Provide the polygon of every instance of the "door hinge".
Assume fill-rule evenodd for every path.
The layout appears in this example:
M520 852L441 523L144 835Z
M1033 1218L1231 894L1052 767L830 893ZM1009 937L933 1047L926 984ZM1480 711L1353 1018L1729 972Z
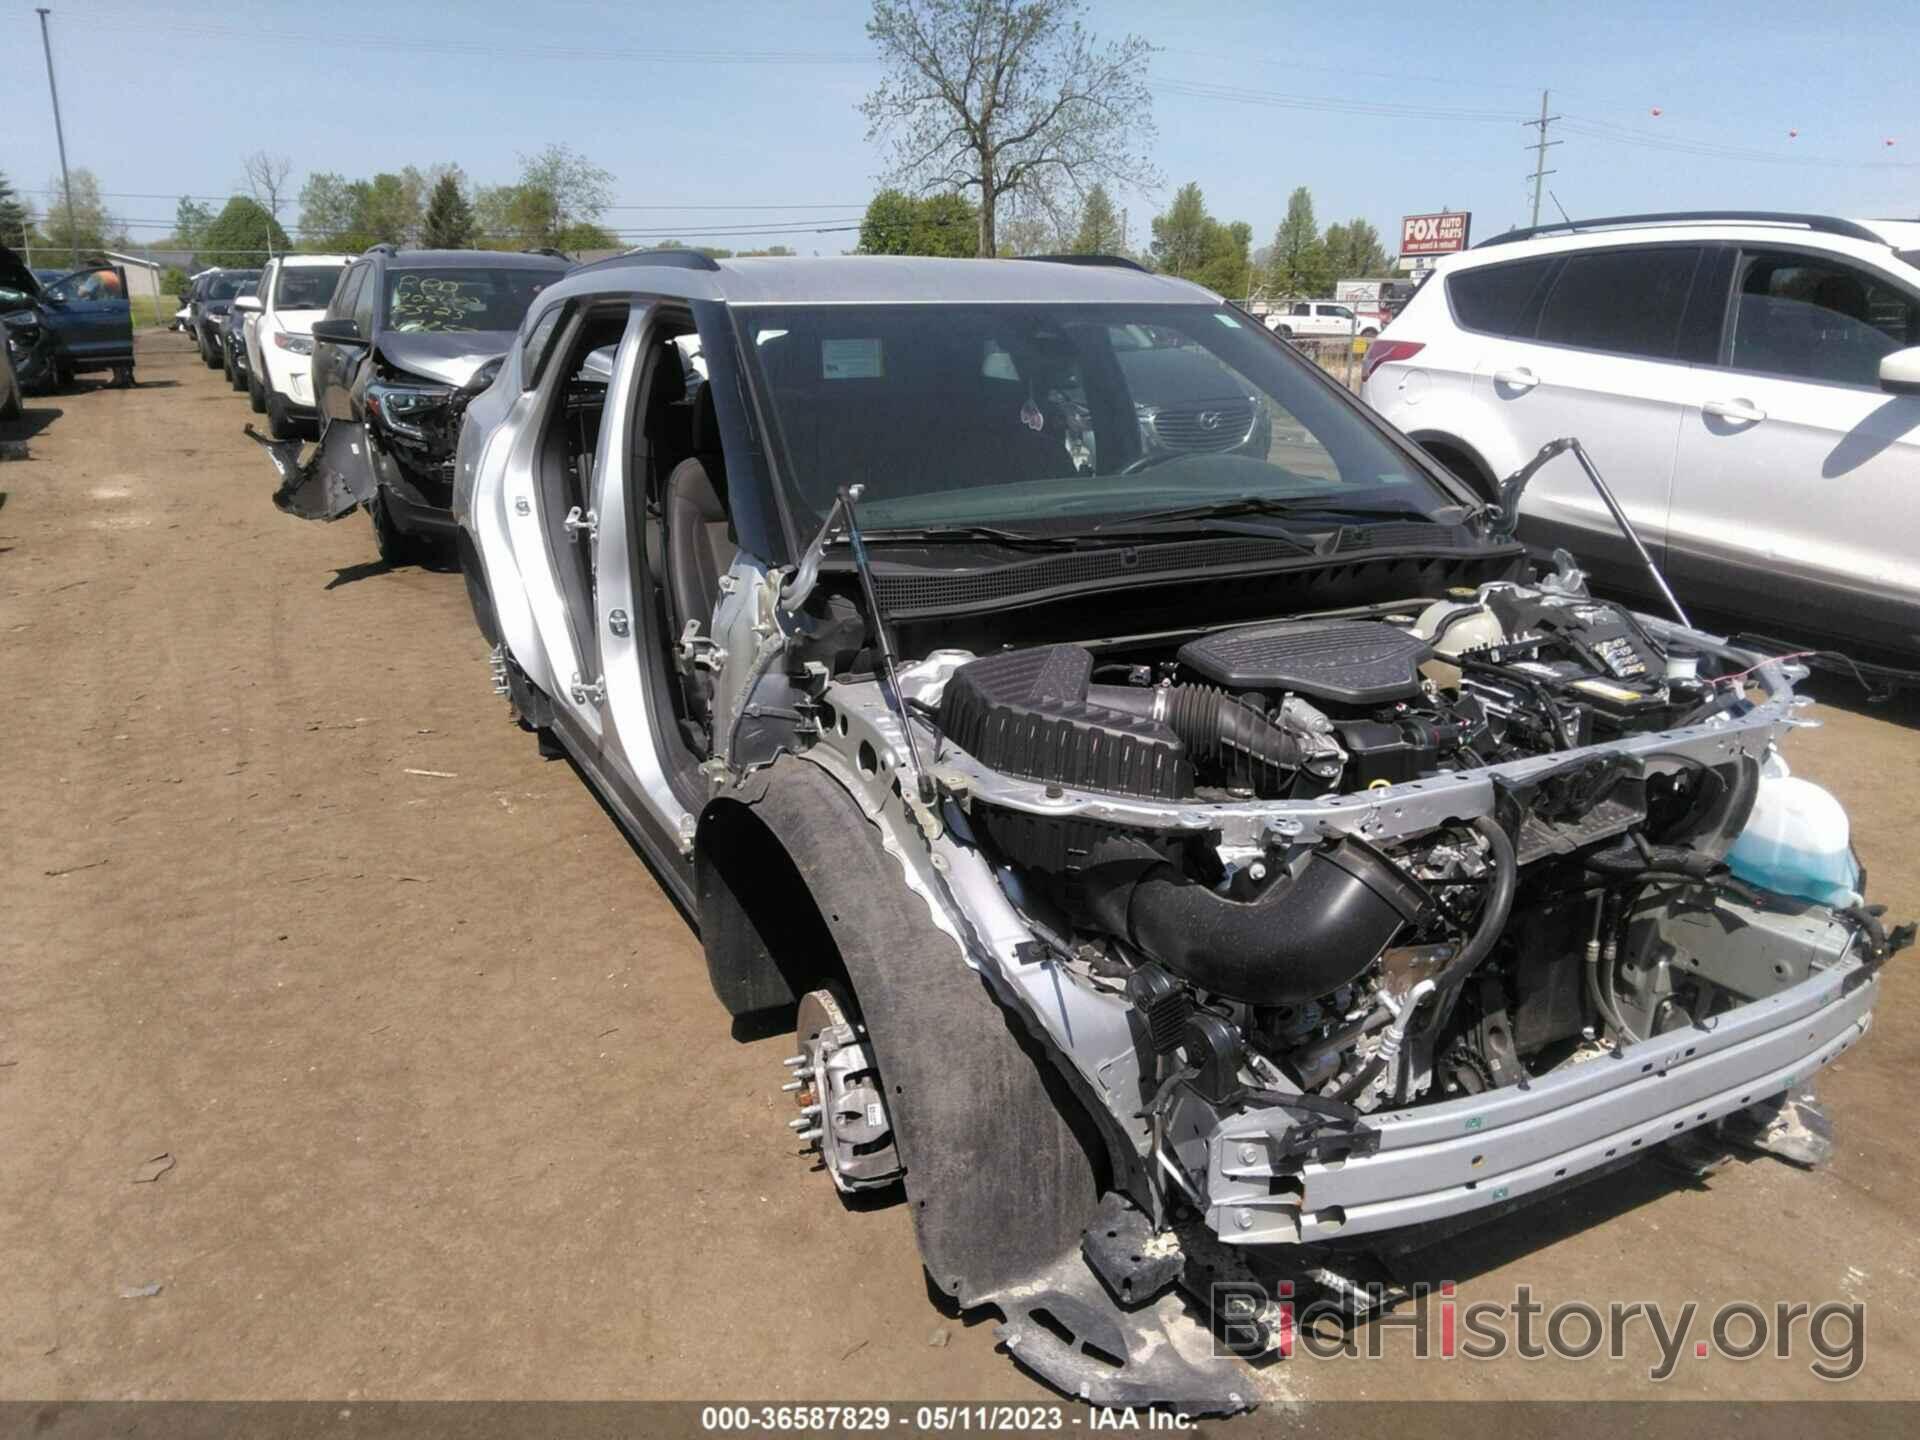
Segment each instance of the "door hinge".
M571 538L577 541L584 531L590 543L597 542L598 513L591 509L583 511L581 507L576 505L570 509L563 523Z
M570 687L571 697L576 704L600 706L604 702L605 696L604 677L596 677L592 682L584 682L576 671L571 678Z

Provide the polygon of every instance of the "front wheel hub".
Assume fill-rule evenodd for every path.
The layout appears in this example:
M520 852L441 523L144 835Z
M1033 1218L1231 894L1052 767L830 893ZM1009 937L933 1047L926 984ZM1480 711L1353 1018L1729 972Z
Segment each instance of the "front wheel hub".
M801 1112L793 1126L818 1154L837 1188L847 1193L884 1187L897 1181L905 1172L895 1144L883 1087L868 1045L865 1027L852 1022L834 992L824 989L808 992L798 1004L795 1054L788 1063L793 1079L801 1082L797 1095Z

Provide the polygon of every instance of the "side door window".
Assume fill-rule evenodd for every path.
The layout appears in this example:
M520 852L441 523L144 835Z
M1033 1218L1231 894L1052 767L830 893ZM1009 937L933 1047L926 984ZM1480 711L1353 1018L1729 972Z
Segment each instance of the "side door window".
M1446 294L1457 324L1468 331L1504 337L1530 336L1537 321L1540 303L1559 261L1551 257L1507 264L1476 267L1446 277Z
M1791 252L1743 253L1732 321L1728 363L1732 369L1827 384L1876 388L1881 357L1920 341L1920 301L1872 272L1838 260Z
M357 264L351 267L336 289L327 309L326 318L333 319L344 318L352 315L355 298L368 267L364 264Z
M1567 258L1540 311L1535 338L1541 342L1655 360L1672 360L1676 356L1684 309L1702 253L1697 246L1663 246L1650 248L1576 253Z
M372 339L374 332L376 302L381 285L381 277L378 271L370 266L353 300L351 313L362 337Z

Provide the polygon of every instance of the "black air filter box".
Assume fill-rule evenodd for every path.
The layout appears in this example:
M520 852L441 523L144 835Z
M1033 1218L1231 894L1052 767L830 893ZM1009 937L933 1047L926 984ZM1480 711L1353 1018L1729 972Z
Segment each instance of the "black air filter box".
M1165 799L1183 798L1192 792L1193 772L1184 744L1172 730L1158 721L1088 703L1092 655L1078 646L1056 645L988 655L962 666L948 679L940 703L940 726L947 737L983 763L1009 774L1079 788Z
M1381 622L1365 620L1314 620L1280 622L1223 630L1187 643L1178 652L1179 663L1211 681L1234 691L1286 691L1344 706L1370 706L1411 698L1419 693L1418 666L1433 653L1427 643L1409 632Z

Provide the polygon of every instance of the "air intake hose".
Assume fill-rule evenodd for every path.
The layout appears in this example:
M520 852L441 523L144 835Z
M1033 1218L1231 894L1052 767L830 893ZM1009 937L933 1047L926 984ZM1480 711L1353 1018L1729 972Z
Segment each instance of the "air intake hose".
M1297 736L1271 721L1263 712L1215 687L1195 684L1154 687L1091 684L1087 693L1088 703L1158 721L1168 727L1184 742L1193 763L1226 771L1233 781L1265 795L1272 792L1314 755Z
M1083 875L1083 899L1094 921L1204 990L1256 1005L1294 1004L1327 994L1362 974L1405 924L1424 919L1434 903L1427 891L1366 842L1350 837L1311 852L1248 901L1236 900L1193 880L1146 845L1119 839L1096 846Z

